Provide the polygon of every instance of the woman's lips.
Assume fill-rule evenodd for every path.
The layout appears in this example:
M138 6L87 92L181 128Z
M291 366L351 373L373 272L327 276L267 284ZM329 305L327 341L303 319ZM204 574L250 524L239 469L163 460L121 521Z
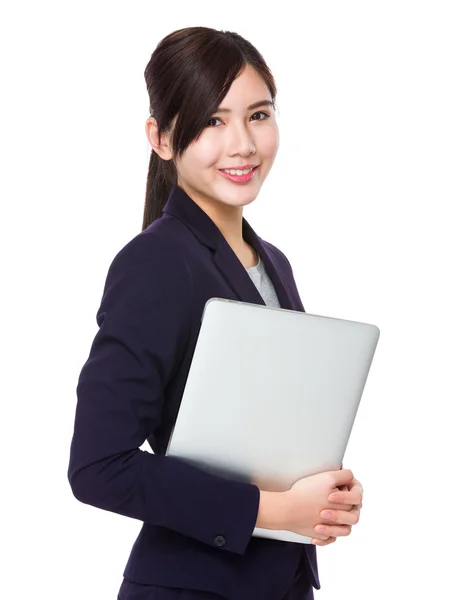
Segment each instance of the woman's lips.
M258 166L252 169L249 173L241 175L233 175L219 169L219 171L223 176L232 181L238 183L244 183L250 181L253 177L255 173L259 169L259 164Z

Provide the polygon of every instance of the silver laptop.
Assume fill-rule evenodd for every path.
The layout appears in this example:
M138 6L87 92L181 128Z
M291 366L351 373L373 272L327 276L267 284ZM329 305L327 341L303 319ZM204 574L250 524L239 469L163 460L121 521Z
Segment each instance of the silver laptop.
M340 469L381 331L375 325L221 298L211 298L205 303L201 326L176 421L166 453L185 460L205 470L224 477L252 483L266 491L286 491L300 478L326 471ZM253 536L310 544L311 538L289 531L254 528Z

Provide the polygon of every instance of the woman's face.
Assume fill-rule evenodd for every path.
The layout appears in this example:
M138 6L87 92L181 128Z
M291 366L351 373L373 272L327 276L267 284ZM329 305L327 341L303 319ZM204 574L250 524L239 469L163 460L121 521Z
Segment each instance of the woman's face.
M203 205L226 209L231 207L239 208L251 203L256 197L275 160L279 143L279 132L273 107L269 104L250 109L250 105L263 100L270 101L271 97L268 88L258 73L249 64L240 75L234 80L219 109L229 109L230 113L220 110L215 112L198 139L193 141L176 163L178 174L178 184L195 201ZM246 164L259 165L248 182L240 183L232 181L221 174L220 169L234 168Z

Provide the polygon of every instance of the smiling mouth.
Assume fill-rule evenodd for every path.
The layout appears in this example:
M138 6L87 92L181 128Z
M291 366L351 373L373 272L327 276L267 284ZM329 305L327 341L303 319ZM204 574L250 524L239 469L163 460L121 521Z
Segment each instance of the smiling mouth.
M227 179L233 182L241 184L247 183L251 181L255 176L259 167L259 164L246 172L242 170L239 170L240 174L227 172L227 171L223 169L219 169L219 172Z
M231 171L241 171L240 175L249 173L255 169L258 168L259 165L254 166L249 168L237 168L221 169L218 170L228 173Z

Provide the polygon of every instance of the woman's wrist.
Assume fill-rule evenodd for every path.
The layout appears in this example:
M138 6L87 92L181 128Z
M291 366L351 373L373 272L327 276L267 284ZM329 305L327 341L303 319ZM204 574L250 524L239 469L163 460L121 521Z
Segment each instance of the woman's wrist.
M273 492L262 490L260 490L260 499L256 527L275 530L284 529L287 520L288 508L288 501L287 492Z

